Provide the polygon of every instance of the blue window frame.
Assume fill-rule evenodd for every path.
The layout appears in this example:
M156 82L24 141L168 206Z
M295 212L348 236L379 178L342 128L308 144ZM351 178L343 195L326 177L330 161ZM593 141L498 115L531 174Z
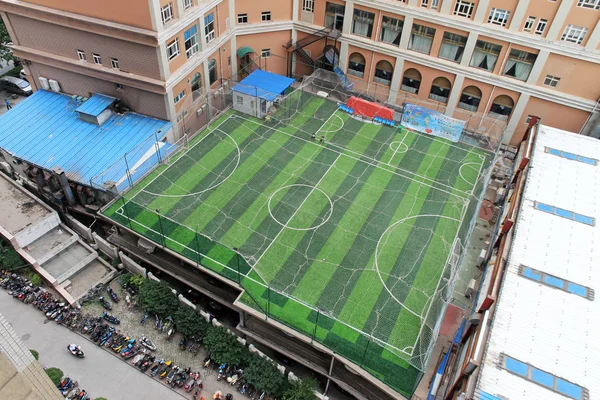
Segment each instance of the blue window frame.
M502 353L500 356L500 366L509 372L514 374L526 380L539 385L547 389L576 400L583 400L589 398L589 391L585 388L555 375L535 367Z
M581 223L592 226L596 225L595 224L595 219L592 217L580 214L564 209L546 204L537 201L533 204L535 209L555 215Z
M553 155L568 159L569 160L581 162L590 165L595 166L598 164L598 160L592 158L586 157L572 153L552 148L546 147L545 150L547 153Z
M559 289L564 291L587 299L593 302L595 295L595 293L593 289L546 273L527 266L521 265L519 268L518 274L523 277L545 285L549 287Z

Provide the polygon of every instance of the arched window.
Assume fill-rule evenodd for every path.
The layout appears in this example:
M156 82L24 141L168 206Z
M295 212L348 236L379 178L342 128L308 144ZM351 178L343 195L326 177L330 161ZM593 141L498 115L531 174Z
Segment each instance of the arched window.
M388 86L390 86L393 73L394 69L393 65L389 62L385 60L380 60L376 65L374 77L374 82L376 82Z
M364 77L365 65L365 58L359 53L352 53L349 58L348 67L348 74L362 78Z
M489 116L495 118L503 120L508 120L509 117L512 111L514 106L514 102L512 98L506 95L501 95L496 97L492 103L489 113Z
M404 73L401 89L414 94L418 94L420 86L421 80L421 75L419 71L413 68L408 68Z
M215 59L211 59L209 62L208 66L209 72L209 79L211 86L217 79L217 74L216 61Z
M193 77L191 81L191 87L193 99L196 100L202 93L202 78L200 73L196 72Z
M438 77L433 81L430 92L429 97L430 99L444 103L448 103L448 99L451 89L451 83L447 78L443 77Z
M474 86L466 86L463 90L458 106L458 108L464 109L469 111L476 112L480 103L482 95L481 91L478 87Z

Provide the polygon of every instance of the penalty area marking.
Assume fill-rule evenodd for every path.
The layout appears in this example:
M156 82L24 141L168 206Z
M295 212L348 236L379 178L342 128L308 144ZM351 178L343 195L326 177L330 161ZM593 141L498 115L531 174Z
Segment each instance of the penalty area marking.
M333 203L330 197L324 192L320 189L315 186L308 185L304 184L292 184L290 185L284 186L275 191L268 199L268 210L271 218L285 229L285 228L298 231L306 231L313 230L317 229L329 221L333 212ZM274 196L279 192L286 189L290 188L292 187L306 187L311 189L310 194L304 199L306 200L315 190L321 192L327 199L329 203L330 209L325 219L318 225L306 228L296 228L289 225L292 219L300 209L299 207L290 219L289 219L287 223L283 223L274 216L272 212L271 201ZM303 202L300 207L305 203Z
M235 166L229 174L220 181L203 190L191 193L181 194L175 195L171 194L157 193L153 192L143 189L140 191L159 197L176 198L180 198L199 195L215 188L221 185L233 175L237 169L239 165L241 157L241 151L239 146L237 142L228 134L220 129L218 128L209 133L212 134L216 131L218 131L222 133L228 137L232 141L235 146L237 154L236 155L236 162Z
M465 178L465 177L463 174L463 168L470 165L476 165L478 170L481 166L482 165L476 162L468 162L463 164L459 167L459 174L462 179L469 184L474 186L476 182L472 182ZM478 177L475 178L478 179Z
M316 133L334 133L340 131L344 126L344 122L342 118L338 115L335 113L331 115L333 116L331 117L336 117L339 122L340 122L340 126L336 129L321 129L325 127L324 126ZM325 123L327 124L329 121L329 120ZM334 125L333 122L332 125Z

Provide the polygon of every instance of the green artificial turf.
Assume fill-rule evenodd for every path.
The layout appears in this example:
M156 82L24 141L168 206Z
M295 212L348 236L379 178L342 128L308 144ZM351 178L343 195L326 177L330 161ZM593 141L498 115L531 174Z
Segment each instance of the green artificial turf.
M464 243L477 201L472 192L481 171L489 165L492 156L483 150L404 130L360 121L338 111L336 103L295 91L269 122L228 111L171 158L167 165L160 166L104 211L105 215L200 264L240 283L246 291L240 300L347 357L405 395L411 394L425 363L434 324L442 308L442 276L456 237Z

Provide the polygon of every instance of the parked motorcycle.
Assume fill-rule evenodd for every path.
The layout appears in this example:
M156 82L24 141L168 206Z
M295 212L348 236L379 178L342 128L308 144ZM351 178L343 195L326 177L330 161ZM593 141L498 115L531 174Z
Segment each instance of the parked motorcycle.
M140 321L141 324L143 325L145 323L149 316L149 312L147 310L144 315Z
M187 340L185 336L183 336L179 343L179 348L182 352L183 351L186 349L187 345Z
M109 294L109 295L114 302L117 303L119 302L119 298L118 296L113 290L110 286L107 286L107 291Z
M154 377L155 376L156 376L158 372L164 364L164 360L165 359L161 360L153 366L150 369L150 376Z
M139 361L141 361L146 355L146 353L144 352L140 352L134 357L132 361L132 365L137 365Z
M166 383L170 385L173 381L175 379L175 375L180 371L179 367L175 366L169 371L169 372L166 378Z
M172 361L170 360L166 362L165 362L163 366L161 368L158 374L160 379L164 379L169 372L172 368Z
M106 300L103 296L100 296L98 299L98 300L102 306L103 307L107 310L112 310L112 306L110 302Z
M189 393L190 392L199 384L201 388L202 382L198 380L200 375L199 372L195 372L197 373L191 373L188 380L184 386L184 390Z
M120 319L115 316L112 315L107 313L105 310L102 314L102 318L107 321L116 325L120 324Z
M155 344L147 338L146 337L142 337L140 343L147 348L152 351L155 351L157 348Z
M145 363L144 362L140 368L141 372L145 372L154 365L155 361L155 356L151 356Z

